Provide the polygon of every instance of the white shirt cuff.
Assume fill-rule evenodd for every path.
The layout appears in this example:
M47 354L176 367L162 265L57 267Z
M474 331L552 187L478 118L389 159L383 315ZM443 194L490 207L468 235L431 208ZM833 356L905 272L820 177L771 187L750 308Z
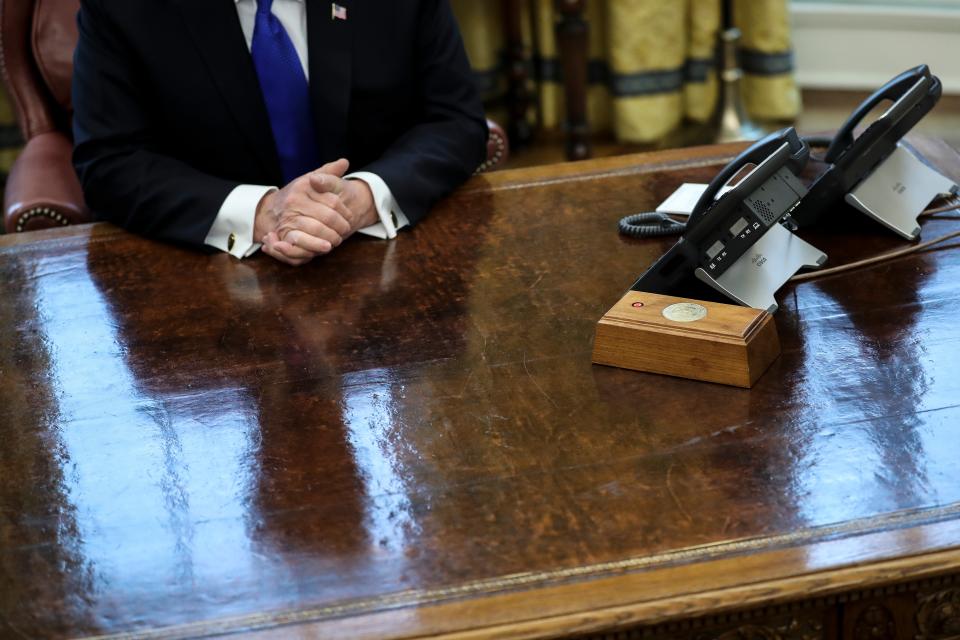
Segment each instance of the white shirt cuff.
M250 256L260 248L261 244L254 241L253 234L256 211L260 201L268 192L276 190L276 187L256 185L238 185L226 197L204 241L205 244L224 251L237 258L244 258Z
M381 222L356 230L361 233L383 239L391 239L395 238L399 229L409 225L409 221L400 208L389 188L380 176L370 172L361 171L346 175L344 179L360 179L367 183L371 190L375 207Z

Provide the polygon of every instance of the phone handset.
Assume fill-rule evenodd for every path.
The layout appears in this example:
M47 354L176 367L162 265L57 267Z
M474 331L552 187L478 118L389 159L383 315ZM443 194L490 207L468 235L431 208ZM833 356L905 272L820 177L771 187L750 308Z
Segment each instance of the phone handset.
M923 64L907 70L893 78L868 97L848 118L835 135L824 157L824 162L836 163L844 153L853 146L855 129L868 114L872 110L882 101L889 100L894 103L871 127L883 124L890 126L905 115L908 111L918 104L923 97L935 89L937 99L941 90L939 79L932 75L927 65Z
M796 174L802 170L809 157L809 148L792 128L785 128L756 142L730 161L711 181L699 198L686 223L672 219L667 214L656 212L632 214L621 219L619 226L621 234L641 238L689 233L710 209L733 193L733 197L744 196L763 183L779 169L785 167ZM743 169L750 165L757 165L754 170L721 198L716 198L721 189Z
M769 135L753 144L728 163L711 181L696 203L687 222L688 233L693 230L712 208L717 206L726 199L733 200L742 199L751 193L782 168L786 167L794 174L799 174L809 160L809 148L791 126ZM723 196L717 198L718 192L745 167L756 164L755 169Z

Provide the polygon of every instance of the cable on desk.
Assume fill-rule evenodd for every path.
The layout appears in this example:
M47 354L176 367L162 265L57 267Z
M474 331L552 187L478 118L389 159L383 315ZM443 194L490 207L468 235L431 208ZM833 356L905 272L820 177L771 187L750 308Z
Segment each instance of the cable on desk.
M939 213L956 210L960 207L960 198L954 197L947 200L948 204L937 207L927 209L920 213L918 217L924 217Z
M853 262L847 264L797 275L790 278L787 282L800 282L854 270L863 267L884 262L899 257L922 251L931 246L942 243L956 237L960 237L960 230L958 230L919 244ZM954 199L950 204L926 210L919 215L927 216L948 211L960 209L960 201Z
M903 249L890 252L869 258L853 262L848 264L820 270L794 276L787 282L799 282L844 272L887 261L897 257L918 252L930 246L943 242L952 238L960 236L960 230L951 233L920 244Z

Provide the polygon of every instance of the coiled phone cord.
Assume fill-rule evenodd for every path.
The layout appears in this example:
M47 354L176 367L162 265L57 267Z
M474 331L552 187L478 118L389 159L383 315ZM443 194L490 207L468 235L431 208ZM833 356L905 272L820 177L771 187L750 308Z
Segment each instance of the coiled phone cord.
M671 218L666 214L658 212L644 212L629 215L622 218L618 223L618 227L621 234L636 238L647 238L682 234L686 227L685 223Z

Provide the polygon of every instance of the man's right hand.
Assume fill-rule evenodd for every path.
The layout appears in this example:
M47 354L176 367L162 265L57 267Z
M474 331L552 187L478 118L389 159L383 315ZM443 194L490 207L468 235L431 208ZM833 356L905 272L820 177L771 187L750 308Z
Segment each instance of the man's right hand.
M311 175L318 173L331 174L341 178L346 172L349 164L345 158L322 166L314 172L300 176L278 191L272 192L263 197L258 206L254 223L254 238L263 243L262 250L276 259L295 266L306 263L316 256L329 253L353 232L355 215L343 202L338 193L318 192L311 184Z

